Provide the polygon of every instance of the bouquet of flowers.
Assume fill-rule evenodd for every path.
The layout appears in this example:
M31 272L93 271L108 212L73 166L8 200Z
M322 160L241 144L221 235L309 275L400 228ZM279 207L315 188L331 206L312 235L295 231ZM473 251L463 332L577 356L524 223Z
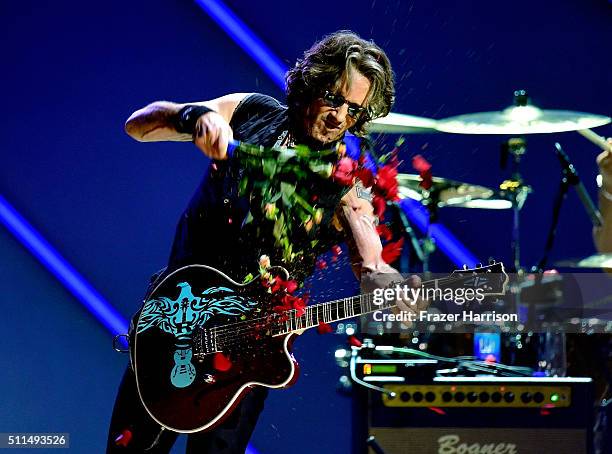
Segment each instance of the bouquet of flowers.
M290 239L300 228L306 233L313 233L313 228L321 223L324 215L324 208L318 205L319 196L317 189L325 179L340 186L351 187L359 180L364 187L372 190L375 213L379 218L383 216L387 202L398 200L397 168L399 164L397 157L399 142L392 152L376 160L363 150L358 160L354 160L346 154L346 145L340 144L333 149L317 151L299 145L292 149L278 148L267 148L245 144L239 145L239 155L242 166L245 170L239 184L239 194L257 200L261 213L264 217L274 223L273 232L276 243L283 250L283 259L289 262L305 252L296 248ZM249 213L245 223L253 221L253 214ZM318 239L313 235L310 246L314 246Z

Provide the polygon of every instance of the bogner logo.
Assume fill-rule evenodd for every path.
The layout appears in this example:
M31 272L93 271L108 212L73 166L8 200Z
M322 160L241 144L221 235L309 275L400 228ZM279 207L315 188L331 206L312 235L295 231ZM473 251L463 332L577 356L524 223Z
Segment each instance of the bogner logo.
M509 443L490 443L486 444L474 443L470 444L466 443L461 443L460 436L453 434L449 435L445 435L438 438L438 454L518 454L515 444Z

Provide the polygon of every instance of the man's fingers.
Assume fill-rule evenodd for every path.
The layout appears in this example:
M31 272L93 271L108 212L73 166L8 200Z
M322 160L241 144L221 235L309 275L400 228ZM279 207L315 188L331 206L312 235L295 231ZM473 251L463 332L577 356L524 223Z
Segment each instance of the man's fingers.
M227 150L229 142L229 132L227 128L220 129L220 131L218 140L215 147L216 159L225 159L227 155Z
M407 301L402 299L398 299L397 304L397 306L401 312L415 312L416 306L413 304L411 304L411 301Z
M411 276L407 278L405 284L412 288L417 288L421 287L422 281L420 277L416 275L411 275Z
M228 148L230 143L234 141L233 132L233 131L230 126L227 129L228 132L227 139L228 140L227 145L225 149L225 153L227 154L227 148Z

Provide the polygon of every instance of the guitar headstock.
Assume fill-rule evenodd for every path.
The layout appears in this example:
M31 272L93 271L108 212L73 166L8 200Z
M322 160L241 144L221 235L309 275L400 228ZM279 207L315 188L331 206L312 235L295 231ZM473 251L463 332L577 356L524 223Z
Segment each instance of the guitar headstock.
M465 265L463 269L456 270L451 273L450 277L454 279L464 287L470 287L476 289L481 289L485 296L498 295L505 295L509 278L505 271L503 263L490 260L489 265L484 266L479 263L475 268L469 268Z

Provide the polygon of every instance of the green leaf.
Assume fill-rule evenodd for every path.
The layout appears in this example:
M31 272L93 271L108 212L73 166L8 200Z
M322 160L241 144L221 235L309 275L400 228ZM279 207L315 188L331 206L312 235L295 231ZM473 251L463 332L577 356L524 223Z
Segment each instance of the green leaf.
M277 241L280 241L286 231L285 223L283 214L281 213L276 220L274 224L273 230L273 234Z
M289 209L293 206L292 199L294 195L295 191L295 186L290 185L290 184L285 182L281 182L281 187L282 201L285 206Z
M293 196L293 200L303 208L311 214L314 214L315 211L314 211L313 207L300 196L296 193L294 193Z
M263 170L264 174L267 178L271 178L275 175L277 167L277 161L274 159L267 159L263 160Z
M296 153L294 150L288 149L282 149L279 154L277 158L277 162L282 165L289 161L291 159L295 157L296 157Z
M239 195L245 195L248 184L248 178L245 174L241 180L239 184Z
M330 177L332 173L333 167L332 163L323 163L319 161L310 161L309 166L310 170L326 178Z
M269 200L269 203L274 203L280 199L282 195L282 192L278 192L272 196Z
M286 182L281 182L281 191L285 196L290 197L293 195L296 189L295 185L292 185Z

